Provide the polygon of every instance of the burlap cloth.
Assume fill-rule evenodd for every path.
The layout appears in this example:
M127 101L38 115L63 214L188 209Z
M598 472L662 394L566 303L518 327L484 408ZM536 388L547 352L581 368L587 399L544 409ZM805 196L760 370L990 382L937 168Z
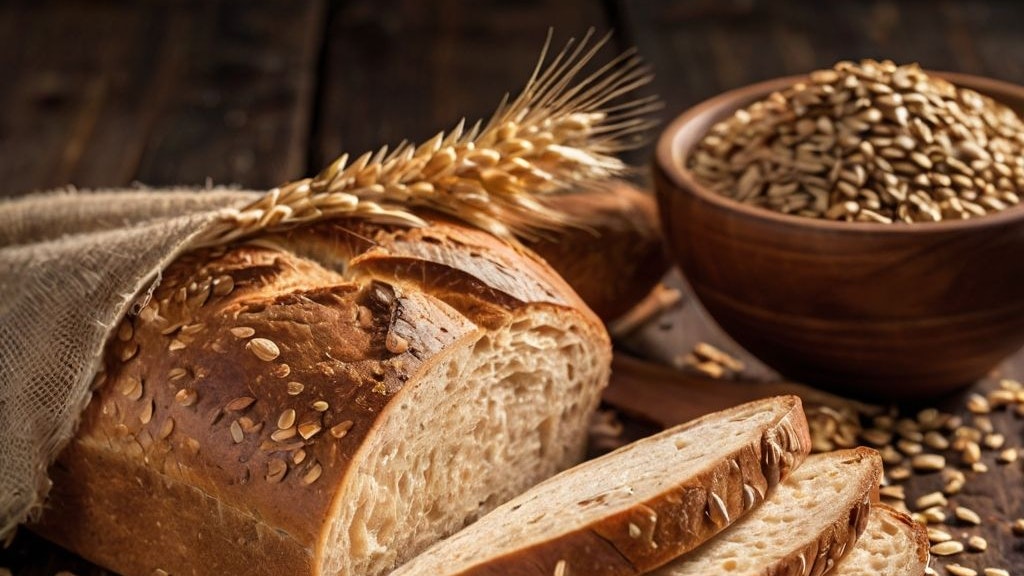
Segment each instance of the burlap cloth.
M0 203L0 537L8 535L42 504L50 486L46 470L75 431L81 411L89 401L91 381L99 365L105 341L122 316L143 303L164 267L213 229L237 216L239 209L262 197L260 192L215 189L203 191L177 189L160 191L130 190L48 193Z

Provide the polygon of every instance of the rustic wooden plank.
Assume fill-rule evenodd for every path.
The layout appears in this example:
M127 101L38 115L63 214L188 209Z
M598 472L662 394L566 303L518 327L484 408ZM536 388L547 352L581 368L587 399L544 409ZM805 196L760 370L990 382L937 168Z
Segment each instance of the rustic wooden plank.
M902 63L916 61L929 68L985 73L1015 81L1024 81L1024 38L1019 33L1020 6L1007 0L965 3L948 1L910 0L895 2L890 0L817 2L813 0L739 0L679 2L668 0L616 0L624 34L639 46L641 53L654 64L657 75L655 86L666 102L667 118L716 93L760 80L825 67L843 59L886 58Z
M394 145L405 139L421 142L439 131L451 128L462 116L472 121L489 116L505 92L518 90L530 74L549 27L554 27L556 46L573 36L581 36L590 25L602 31L607 28L604 8L599 0L542 0L526 3L512 3L493 0L474 2L418 2L411 0L355 0L341 4L331 15L325 59L320 111L315 132L311 168L321 167L342 153L357 154L386 145Z
M148 3L110 3L12 2L0 6L0 28L16 31L0 36L0 52L7 83L0 102L0 194L7 195L68 184L86 187L127 184L135 180L154 185L201 184L209 177L216 182L266 187L304 174L319 43L322 37L323 0L296 3L285 0L264 1L257 5L242 1L180 2L168 0Z

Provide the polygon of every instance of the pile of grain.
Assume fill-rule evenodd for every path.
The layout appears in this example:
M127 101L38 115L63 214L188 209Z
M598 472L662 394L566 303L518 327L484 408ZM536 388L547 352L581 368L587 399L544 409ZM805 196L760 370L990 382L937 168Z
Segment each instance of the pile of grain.
M891 62L866 60L860 63L840 62L833 69L814 72L805 80L740 110L711 129L688 160L697 180L719 193L745 203L788 214L845 221L914 223L977 217L1017 205L1024 190L1024 124L1012 110L976 92L925 74L917 65L897 66Z

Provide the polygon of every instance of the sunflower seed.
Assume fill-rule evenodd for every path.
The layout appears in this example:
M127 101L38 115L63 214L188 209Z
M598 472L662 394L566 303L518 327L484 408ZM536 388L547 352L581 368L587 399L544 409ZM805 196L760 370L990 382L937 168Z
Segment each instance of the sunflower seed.
M940 506L936 506L925 509L921 513L928 523L944 523L947 517L945 512Z
M930 549L932 554L939 556L946 556L958 554L964 551L963 543L953 540L933 544Z
M338 439L343 438L350 431L354 424L354 422L350 420L346 420L334 426L329 430L332 436Z
M911 461L911 464L914 470L921 472L932 472L942 470L945 466L945 459L943 456L935 454L920 454L913 457Z
M969 537L967 544L967 548L972 551L977 552L982 552L986 550L988 546L987 540L981 536L976 535Z
M294 409L285 409L279 416L277 423L278 429L285 429L290 428L294 425L296 418L296 413Z
M147 424L151 421L155 408L154 401L150 400L145 403L142 412L139 417L142 424Z
M271 434L271 439L277 442L281 442L295 437L297 433L296 429L294 427L290 427L285 429L279 429L275 431Z
M257 337L250 340L246 343L246 349L253 353L257 358L263 361L268 362L275 360L280 355L280 351L276 343L266 338Z
M250 418L246 416L238 417L238 422L243 432L248 434L257 433L263 428L264 422L255 422Z
M230 329L230 333L237 338L241 339L250 338L255 334L255 330L253 328L245 326L238 326Z
M168 417L164 422L160 429L157 437L162 440L168 438L173 431L175 423L172 417Z
M707 512L709 517L716 526L727 526L730 522L730 518L727 507L722 499L714 491L708 491L708 497Z
M885 498L900 500L905 500L905 491L904 486L896 485L894 486L886 486L879 489L879 496Z
M314 463L308 470L302 479L303 484L308 485L313 483L321 476L322 472L322 466L318 463Z
M948 503L944 495L940 492L931 492L920 497L915 500L915 507L920 510L937 506L946 506Z
M968 396L966 406L969 411L975 414L987 414L992 410L987 399L983 396L977 393L973 393Z
M228 402L224 407L224 411L238 412L246 410L255 402L255 398L247 396L241 396L243 397L238 397Z
M322 428L320 423L316 421L309 421L299 425L297 429L299 434L302 438L307 440L314 436L321 431Z
M970 509L962 506L957 506L954 511L956 518L966 523L974 525L981 525L981 518L977 513Z
M194 405L197 400L197 394L195 390L186 388L183 388L178 390L175 396L175 400L181 405L186 407Z
M932 527L927 527L926 529L930 543L934 544L952 540L952 535L940 529Z

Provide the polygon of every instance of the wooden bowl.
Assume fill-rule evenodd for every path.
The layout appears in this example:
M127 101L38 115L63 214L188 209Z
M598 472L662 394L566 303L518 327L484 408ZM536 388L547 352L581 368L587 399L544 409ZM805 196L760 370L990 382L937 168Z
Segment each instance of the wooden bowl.
M657 142L654 170L664 234L670 250L703 305L730 336L784 376L852 395L891 399L904 399L944 393L974 381L1024 345L1024 204L978 219L906 225L829 221L788 215L741 204L704 188L686 167L687 156L711 126L737 110L803 78L789 76L725 93L698 105L673 120ZM937 74L957 84L985 93L1020 112L1024 107L1024 87L961 74Z

